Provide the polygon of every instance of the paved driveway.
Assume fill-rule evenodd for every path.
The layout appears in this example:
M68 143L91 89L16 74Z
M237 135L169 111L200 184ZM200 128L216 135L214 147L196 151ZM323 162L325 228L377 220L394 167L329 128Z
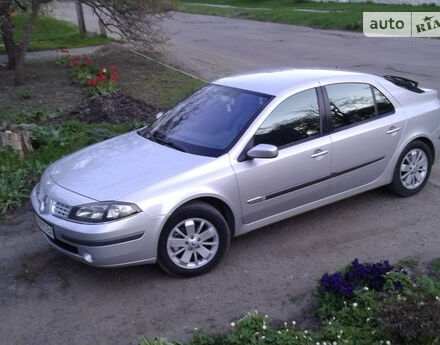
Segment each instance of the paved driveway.
M149 336L162 335L172 338L189 336L194 327L217 331L225 329L230 321L247 311L256 309L278 320L296 320L301 323L308 318L301 309L310 307L310 290L323 272L335 269L357 257L363 260L389 259L395 261L408 256L429 260L439 256L440 237L439 224L440 186L437 167L433 177L420 195L405 199L396 197L382 190L372 191L264 228L233 241L229 254L223 264L206 276L184 280L169 278L155 266L108 270L91 268L75 262L49 248L38 231L33 228L30 220L32 215L28 206L21 209L14 218L0 223L0 338L2 344L135 344L143 333ZM402 73L440 90L438 55L440 47L439 40L367 39L356 33L315 30L299 27L184 14L178 14L165 22L171 36L169 52L164 59L209 79L243 70L284 65L297 66L336 66L380 73Z
M388 38L368 38L359 33L341 31L319 30L306 27L232 19L220 17L178 13L164 23L171 39L170 45L164 59L210 80L236 72L263 68L296 67L326 67L356 70L378 74L398 74L417 80L423 84L440 90L440 39Z

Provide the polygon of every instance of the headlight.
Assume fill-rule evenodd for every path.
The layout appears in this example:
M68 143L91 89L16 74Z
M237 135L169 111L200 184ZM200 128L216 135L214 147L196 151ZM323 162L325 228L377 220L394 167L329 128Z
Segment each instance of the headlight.
M88 223L97 223L106 222L119 219L124 218L142 211L137 205L129 203L123 202L114 202L99 202L73 207L70 213L68 218L72 220Z

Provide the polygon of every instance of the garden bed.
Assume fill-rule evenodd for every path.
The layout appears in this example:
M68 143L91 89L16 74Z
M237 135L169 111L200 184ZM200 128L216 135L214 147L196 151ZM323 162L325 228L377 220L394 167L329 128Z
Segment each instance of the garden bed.
M97 123L104 122L114 124L120 124L134 120L138 120L143 123L150 124L155 120L155 116L158 111L157 107L144 101L128 95L125 95L120 92L115 92L108 95L93 96L86 98L76 107L62 118L65 120L69 119L76 120L86 123Z
M26 65L26 85L21 87L13 87L13 73L6 70L0 70L0 127L10 128L20 124L35 125L28 128L34 151L20 159L20 154L8 147L0 148L0 215L21 205L28 196L31 188L38 180L40 175L47 165L65 155L98 141L141 127L154 121L155 114L171 107L203 85L200 81L171 70L135 55L117 45L112 45L99 50L90 60L102 76L102 66L116 66L118 71L117 83L112 84L111 92L103 95L90 96L90 88L75 83L71 80L72 74L68 67L52 62ZM109 69L108 74L110 79L115 73Z
M434 260L424 272L418 268L416 263L408 261L393 266L387 261L372 263L361 263L356 259L346 267L332 274L324 274L317 284L316 298L318 307L316 311L321 321L313 329L300 328L295 320L286 321L281 327L274 325L267 315L260 315L257 311L248 313L244 317L230 323L230 330L222 334L211 334L207 332L196 330L195 334L188 344L195 345L334 345L342 344L355 345L435 345L440 343L440 259ZM180 342L170 342L161 337L154 340L144 339L140 345L180 345Z

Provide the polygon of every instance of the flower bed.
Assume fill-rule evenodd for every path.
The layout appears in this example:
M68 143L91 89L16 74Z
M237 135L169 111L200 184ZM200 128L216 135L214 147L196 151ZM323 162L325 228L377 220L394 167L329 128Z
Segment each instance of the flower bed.
M111 65L108 67L99 68L93 64L91 58L82 56L72 57L67 49L61 50L63 56L57 61L61 64L69 67L69 73L72 81L88 88L88 92L93 96L103 95L107 95L112 93L116 90L116 86L118 77L118 72L115 65Z
M272 325L267 315L263 316L255 312L247 314L244 318L232 323L228 332L216 336L205 332L197 332L188 344L195 345L262 345L266 344L289 345L335 345L339 344L362 345L385 345L396 344L431 345L440 344L440 279L425 275L410 275L401 267L395 267L386 261L374 263L361 263L356 259L343 269L332 274L324 274L317 285L318 311L321 322L320 327L312 330L298 329L295 321L285 322L283 328L277 328ZM153 340L144 339L140 345L178 345L161 338Z

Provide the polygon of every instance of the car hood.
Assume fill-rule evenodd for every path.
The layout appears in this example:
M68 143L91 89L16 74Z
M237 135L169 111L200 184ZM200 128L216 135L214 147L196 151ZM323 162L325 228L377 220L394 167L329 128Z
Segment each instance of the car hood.
M55 182L64 188L87 197L100 201L109 200L116 200L141 188L155 184L198 167L213 160L214 158L195 155L179 151L175 149L155 143L142 137L135 132L131 132L91 146L69 155L53 164L50 169L50 175Z

